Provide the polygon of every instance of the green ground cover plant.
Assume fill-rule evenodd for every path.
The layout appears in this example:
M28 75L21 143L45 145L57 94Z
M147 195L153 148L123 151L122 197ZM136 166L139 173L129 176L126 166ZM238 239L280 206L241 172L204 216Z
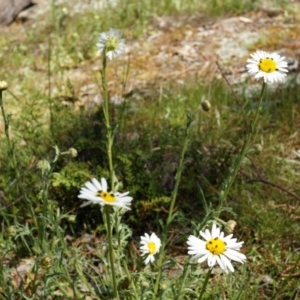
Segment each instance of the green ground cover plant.
M18 43L11 38L0 40L5 54L1 56L2 76L0 84L0 99L2 127L0 157L0 214L1 222L0 245L0 299L297 299L299 295L299 156L299 121L300 88L293 74L282 82L287 72L287 65L278 54L257 52L246 68L262 78L254 82L249 74L246 82L234 85L224 79L190 80L180 86L171 83L163 88L154 86L145 97L137 97L136 93L124 93L132 65L123 56L126 43L142 36L154 15L189 13L197 7L213 15L242 13L245 9L258 9L249 2L242 8L236 1L214 2L213 6L192 1L163 1L123 2L120 6L108 7L106 11L83 13L72 17L52 2L51 15L40 28L28 28L22 42ZM87 72L94 67L93 78L102 100L90 110L75 106L81 96L75 81L65 80L64 73L77 69ZM112 101L110 80L117 77L121 102ZM261 87L249 96L246 89L254 83ZM111 30L112 23L125 31Z

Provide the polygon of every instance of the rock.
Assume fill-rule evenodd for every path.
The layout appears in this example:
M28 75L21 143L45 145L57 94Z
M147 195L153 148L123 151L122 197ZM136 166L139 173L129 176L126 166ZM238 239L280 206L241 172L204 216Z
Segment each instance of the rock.
M12 23L19 13L23 10L33 5L33 3L29 0L0 0L0 27L3 27Z
M286 60L288 64L288 68L289 72L296 71L298 68L299 64L298 60L294 57L286 56L285 58L285 62Z

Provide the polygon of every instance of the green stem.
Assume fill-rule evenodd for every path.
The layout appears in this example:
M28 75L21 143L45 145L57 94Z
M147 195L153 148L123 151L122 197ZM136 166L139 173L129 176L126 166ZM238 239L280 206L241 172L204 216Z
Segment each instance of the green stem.
M169 209L168 216L166 224L163 229L163 232L161 248L159 255L158 262L158 266L159 270L158 271L154 288L154 291L152 299L154 300L156 298L162 273L162 267L164 254L167 241L167 234L169 230L169 227L173 219L173 213L176 200L178 192L179 185L181 178L182 173L184 164L184 160L187 149L188 144L189 142L189 138L188 133L191 122L190 119L186 127L185 137L184 144L182 150L179 164L177 172L175 178L175 186L171 196L171 201Z
M115 230L117 237L117 244L118 242L117 251L117 256L120 257L121 257L123 253L121 253L123 249L122 250L122 245L120 231L120 220L121 218L119 214L119 210L116 210L114 213L114 218L115 218L114 222L115 226ZM118 268L120 275L123 276L123 271L121 267L120 260L117 260Z
M212 269L209 269L209 270L206 276L204 283L203 283L201 291L199 295L198 300L201 300L204 293L209 279L212 271Z
M38 229L38 225L31 201L29 200L27 196L26 189L23 182L18 166L13 145L12 145L10 136L9 131L9 119L6 114L5 111L3 103L3 99L2 90L0 90L0 105L5 128L5 134L7 142L9 154L13 168L15 172L16 177L19 184L20 189L26 203L27 203L30 210L30 213L36 228Z
M45 172L42 172L41 180L42 184L41 183L42 191L42 199L43 203L42 208L42 217L40 218L41 222L39 228L40 232L42 249L44 249L45 236L46 232L47 225L48 225L45 218L52 217L53 217L53 214L49 213L49 203L48 199L49 188L52 182L50 177L53 173L54 170L56 166L56 162L58 158L58 156L56 156L52 163L50 170ZM54 226L56 226L57 225L56 218L52 221L54 221Z
M172 191L170 207L169 209L167 221L166 226L167 224L167 230L172 221L173 213L174 208L178 192L179 185L181 178L182 173L184 164L184 160L187 149L187 148L189 141L188 133L188 129L187 127L184 143L181 154L180 161L179 165L178 170L175 177L175 186L173 191Z
M110 207L106 205L104 208L107 225L107 231L109 246L109 255L111 271L111 276L113 287L113 297L119 299L117 287L115 271L114 264L114 255L112 241L112 231L110 221L110 211L109 213Z
M52 138L56 135L54 135L54 130L53 126L55 121L54 122L53 108L53 104L51 92L52 92L51 77L51 59L52 51L51 53L52 48L51 41L51 34L49 34L48 39L48 48L47 67L48 86L48 104L50 116L50 130Z
M103 67L101 74L102 85L103 91L103 111L105 120L107 139L107 152L109 169L111 184L111 190L114 191L114 176L113 157L113 153L112 149L113 145L113 131L111 126L110 115L109 102L109 98L107 86L106 72L107 64L106 50L104 50L102 63ZM111 273L113 288L113 294L114 298L120 299L119 298L117 287L115 270L114 263L115 262L114 257L114 252L112 244L112 230L111 226L110 221L111 216L109 212L109 207L105 206L104 208L106 216L108 236L109 246L109 253L111 269ZM118 260L118 265L120 268L120 264Z
M109 168L111 183L111 189L113 192L114 188L114 180L113 159L112 151L113 141L113 133L112 128L110 122L109 100L109 99L107 87L106 72L107 62L106 53L104 53L103 56L103 69L101 74L102 82L103 93L104 103L103 112L104 110L105 123L107 131L107 152L108 158Z
M229 177L224 181L222 189L219 200L219 205L216 211L216 215L214 216L218 217L220 213L223 206L224 202L227 197L230 190L239 170L243 160L247 152L249 143L251 138L255 132L257 122L263 98L266 85L264 81L263 83L258 104L253 121L251 123L248 131L246 135L242 149L234 164L233 168L230 172Z
M125 259L123 259L123 266L125 270L127 276L133 291L134 295L135 295L135 299L138 299L139 297L136 289L135 284L132 279L131 275L128 269L127 263Z
M181 278L180 279L180 286L177 292L177 295L174 300L180 300L181 298L181 293L182 289L184 286L188 273L189 267L190 265L187 263L185 263L184 266L184 270Z
M9 151L9 155L11 159L12 164L15 171L15 174L20 185L21 190L24 196L26 195L26 191L23 188L21 177L17 164L17 161L15 155L14 149L11 143L11 141L9 131L9 120L7 116L6 115L3 103L2 92L1 90L0 93L0 105L4 122L5 128L5 133ZM26 198L28 197L23 197Z

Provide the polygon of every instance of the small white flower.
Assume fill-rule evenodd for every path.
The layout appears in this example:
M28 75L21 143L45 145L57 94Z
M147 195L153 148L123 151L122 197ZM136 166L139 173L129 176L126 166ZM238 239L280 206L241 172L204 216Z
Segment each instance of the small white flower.
M155 259L154 256L157 252L158 253L161 246L161 241L157 236L155 233L152 233L150 237L146 232L143 237L142 235L141 238L141 242L140 251L142 252L141 254L142 256L147 255L148 255L144 262L146 264L154 262Z
M101 178L101 184L97 179L93 178L90 183L89 181L85 183L85 187L82 187L78 196L78 198L89 200L87 202L83 203L80 207L86 206L90 204L98 204L102 206L108 205L130 209L129 207L133 198L128 196L129 192L122 193L116 192L109 192L107 189L107 182L105 178Z
M276 53L268 53L264 51L256 51L254 54L250 54L252 58L248 58L246 67L251 75L255 75L254 77L255 79L264 78L264 83L271 82L269 83L278 82L282 82L285 77L288 70L287 68L288 66L287 62L284 59L286 58L281 56Z
M100 34L99 41L98 45L97 43L99 53L103 55L105 55L111 60L116 57L120 55L125 49L125 43L124 39L121 39L122 35L118 30L110 28L108 32L104 32Z
M188 254L193 255L192 259L197 259L199 264L207 260L208 267L212 268L216 263L228 274L228 270L234 273L234 269L230 261L231 260L239 262L244 263L246 259L245 255L239 252L243 242L237 242L238 239L232 238L232 233L224 238L224 232L221 232L214 222L211 232L207 229L204 232L200 231L200 235L204 238L204 241L192 235L189 237L187 242L188 246Z

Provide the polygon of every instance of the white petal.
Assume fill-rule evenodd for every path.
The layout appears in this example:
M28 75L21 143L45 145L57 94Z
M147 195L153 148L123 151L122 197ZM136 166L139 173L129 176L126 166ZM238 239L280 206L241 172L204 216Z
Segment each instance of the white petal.
M208 253L207 254L200 258L199 258L197 262L200 263L201 263L208 259L208 257L212 254Z
M220 228L216 226L216 223L213 223L212 230L211 229L211 234L212 238L214 238L219 237L220 233Z
M89 190L95 193L99 192L98 191L96 187L90 182L86 182L85 185L87 188Z
M96 187L97 191L102 191L103 189L103 188L99 182L96 178L92 178L92 180L91 180L94 186Z
M208 256L207 262L209 267L213 267L216 263L216 255L211 254L211 255Z
M125 203L130 202L131 202L133 198L128 196L129 197L117 197L117 200L120 201L125 202L123 203L127 202Z
M212 238L211 234L207 228L204 232L202 231L199 232L202 237L207 241L211 239Z
M87 193L88 194L93 193L91 194L95 194L96 193L91 191L85 187L82 187L80 191L81 194Z
M88 202L84 202L84 203L80 205L80 207L84 207L89 205L93 203L92 201L86 201Z
M107 182L105 178L101 178L101 181L102 191L107 191Z
M123 197L128 195L130 193L128 192L123 193L115 192L114 195L118 197Z
M227 257L223 255L220 255L220 259L221 259L223 264L227 266L228 269L232 272L234 272L234 269L231 263Z
M232 260L242 263L246 260L246 256L243 254L237 251L229 249L227 249L224 253L225 256Z
M78 198L88 200L94 202L103 202L103 199L100 197L95 196L92 194L82 194L78 195Z
M222 259L221 259L219 255L215 257L217 258L216 259L218 264L221 268L221 269L225 270L226 274L227 272L227 268L226 263L225 265Z
M147 263L151 262L152 256L151 254L149 255L148 256L144 262L145 264L149 264Z

